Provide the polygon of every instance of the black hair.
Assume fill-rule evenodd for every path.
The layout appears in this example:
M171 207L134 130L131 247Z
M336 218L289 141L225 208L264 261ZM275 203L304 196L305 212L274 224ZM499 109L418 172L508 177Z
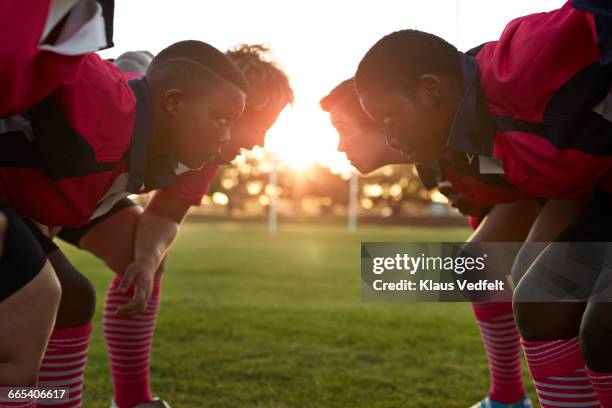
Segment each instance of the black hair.
M163 75L171 77L174 70L178 80L187 80L186 76L193 78L199 75L204 78L210 79L215 76L233 84L244 92L248 92L248 82L240 69L224 54L214 47L204 42L193 40L188 40L175 43L164 49L154 57L149 66L146 73L147 77L155 76L156 71L166 71ZM167 70L161 68L167 68Z
M359 64L355 78L357 88L360 93L366 90L386 90L394 88L398 88L408 91L413 90L420 77L424 74L429 73L441 76L448 75L459 78L460 74L460 63L458 49L438 36L421 31L409 29L394 32L383 37L370 48Z
M350 114L351 118L363 126L374 127L378 128L378 126L367 114L363 109L360 103L353 78L345 80L332 89L330 93L321 99L320 105L324 112L331 112L337 109L341 109Z
M259 89L268 100L276 103L280 106L284 106L288 104L293 104L294 100L294 94L288 76L274 62L270 60L270 51L267 46L260 44L246 45L248 44L241 44L225 52L226 54L239 68L243 73L248 81L251 89Z

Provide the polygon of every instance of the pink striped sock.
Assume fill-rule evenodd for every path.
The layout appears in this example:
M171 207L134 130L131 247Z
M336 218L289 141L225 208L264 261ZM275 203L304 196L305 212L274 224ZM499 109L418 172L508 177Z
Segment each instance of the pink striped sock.
M27 401L18 401L16 400L10 401L0 398L0 408L36 408L36 404L35 402ZM5 387L7 386L3 385L1 386ZM14 388L18 388L20 387L16 387Z
M43 387L65 387L69 388L68 402L61 403L45 402L40 402L35 406L40 407L69 408L81 406L84 372L87 360L87 355L92 329L91 323L83 326L71 328L56 328L52 332L38 376L38 386Z
M525 395L525 389L523 383L521 363L521 350L520 337L514 319L511 302L483 302L481 303L472 303L472 308L478 324L488 359L490 379L490 389L489 398L495 402L506 403L515 403Z
M36 403L34 402L1 402L0 400L0 408L36 408Z
M606 408L612 408L612 373L609 372L607 373L596 372L591 370L587 370L587 375L594 389L601 407Z
M115 393L115 402L121 408L131 408L136 405L152 400L149 381L150 356L156 318L158 310L162 272L158 272L155 277L153 292L146 311L135 316L125 317L116 316L115 312L118 306L128 303L132 296L133 288L123 293L118 290L122 278L117 275L113 280L107 294L103 317L104 333L110 361Z
M576 337L571 339L548 341L530 341L522 340L528 365L534 382L541 408L570 407L599 407L594 390L588 379L584 362L579 346L579 339Z

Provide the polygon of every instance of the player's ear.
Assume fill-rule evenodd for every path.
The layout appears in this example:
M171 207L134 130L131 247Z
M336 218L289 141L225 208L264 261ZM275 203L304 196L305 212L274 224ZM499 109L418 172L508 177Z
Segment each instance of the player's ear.
M181 109L182 109L185 102L185 95L183 91L177 88L173 88L166 91L163 97L163 105L165 112L172 117L176 117Z
M417 84L416 91L416 96L419 101L425 106L431 108L435 108L439 106L441 101L440 83L441 83L440 79L436 75L430 74L423 74L419 79Z

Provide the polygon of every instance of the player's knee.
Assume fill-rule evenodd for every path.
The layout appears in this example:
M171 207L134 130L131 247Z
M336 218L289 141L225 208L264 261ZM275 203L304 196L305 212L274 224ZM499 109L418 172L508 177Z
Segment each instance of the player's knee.
M610 346L612 343L612 327L605 321L596 321L596 319L590 319L586 315L580 328L580 341L582 353L587 367L595 371L604 372L609 372L612 368L612 350Z
M114 251L109 251L100 255L100 258L104 261L108 268L117 274L122 275L128 266L132 263L133 259L133 252L124 248L118 248Z
M538 340L538 337L542 337L538 331L538 326L542 323L537 321L536 315L537 317L539 313L536 305L531 303L518 301L517 298L517 294L515 293L513 301L513 311L518 330L523 338L530 340Z
M62 297L58 312L57 325L60 327L68 327L81 326L89 323L92 319L95 311L96 301L96 295L94 287L85 277L81 275L63 283L62 291Z
M528 302L518 301L516 297L520 298L520 294L515 293L513 304L513 311L515 316L515 320L520 333L523 338L530 341L540 341L560 338L561 334L564 330L563 327L564 323L560 319L546 318L548 306L547 304L538 302Z
M523 338L530 341L545 341L572 338L577 336L579 332L581 316L584 309L584 305L577 303L532 302L516 300L521 299L520 288L520 284L514 294L513 305L513 310L518 329Z
M89 323L93 317L95 311L96 299L96 295L95 290L91 282L76 269L60 251L59 250L48 255L54 267L61 285L62 292L61 299L57 316L57 323L58 327L70 327L83 325Z

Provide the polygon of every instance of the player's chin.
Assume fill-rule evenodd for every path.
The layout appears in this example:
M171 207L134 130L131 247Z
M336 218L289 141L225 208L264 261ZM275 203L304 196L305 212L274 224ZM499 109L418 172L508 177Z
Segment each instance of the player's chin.
M215 162L219 164L229 164L237 158L240 153L240 150L236 151L235 150L231 151L222 151L216 158Z
M365 175L369 174L370 173L376 169L374 165L357 160L349 160L351 164L360 174Z

